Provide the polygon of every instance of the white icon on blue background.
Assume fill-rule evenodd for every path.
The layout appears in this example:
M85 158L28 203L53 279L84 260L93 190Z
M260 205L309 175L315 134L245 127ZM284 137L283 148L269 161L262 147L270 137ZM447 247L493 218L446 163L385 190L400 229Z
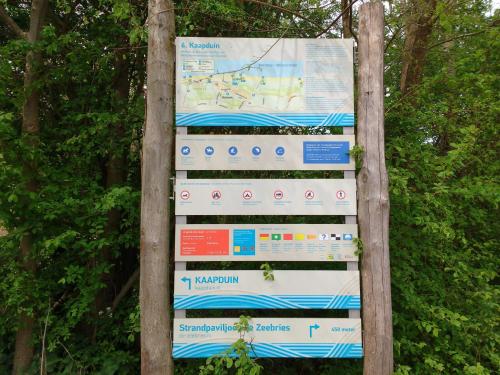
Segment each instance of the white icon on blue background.
M205 149L205 153L208 157L209 156L213 155L215 150L214 149L212 146L207 146Z
M285 151L285 148L281 146L280 146L275 149L275 152L277 156L280 156L284 155Z
M231 146L230 148L229 146L228 153L232 156L233 156L237 155L238 151L237 147L233 146Z
M181 149L181 153L184 155L189 155L190 153L190 147L186 146L183 146Z
M260 147L258 146L254 146L252 149L252 153L254 156L258 156L260 155L262 151Z

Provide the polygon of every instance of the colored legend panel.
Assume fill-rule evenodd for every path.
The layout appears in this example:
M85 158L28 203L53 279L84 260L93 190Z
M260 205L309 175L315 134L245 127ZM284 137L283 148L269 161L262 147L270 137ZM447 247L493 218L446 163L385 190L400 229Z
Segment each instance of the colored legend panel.
M249 328L244 339L251 344L250 356L265 358L358 358L363 357L361 329L361 319L307 318L252 318L249 323ZM241 336L235 325L239 320L234 318L198 318L194 319L174 319L173 326L173 358L204 358L220 354L229 348Z
M176 170L355 170L355 164L350 155L350 151L355 143L354 135L176 135ZM283 192L279 189L274 192L277 199L283 199Z
M183 229L179 231L180 250L180 254L184 256L225 256L229 255L229 230L225 229Z
M357 225L353 224L238 224L176 224L175 261L357 261L356 250L353 239L357 238Z
M321 309L360 309L361 304L360 295L359 271L285 271L277 270L273 271L274 280L266 280L260 270L220 270L198 271L192 271L176 271L174 277L174 309Z
M233 242L232 246L233 250L233 254L236 256L255 256L255 229L233 229Z

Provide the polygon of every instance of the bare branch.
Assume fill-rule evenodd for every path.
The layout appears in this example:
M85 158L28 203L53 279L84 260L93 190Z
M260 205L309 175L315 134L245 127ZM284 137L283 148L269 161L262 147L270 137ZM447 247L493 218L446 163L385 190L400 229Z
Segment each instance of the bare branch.
M451 41L463 38L480 34L485 32L487 30L480 30L478 31L469 33L458 35L456 36L434 44L428 47L427 49L431 49L446 43Z
M300 13L280 6L262 1L258 0L244 0L244 1L265 6L281 11L281 12L290 14L296 17L306 21L318 28L321 29L322 27L323 26L310 19Z
M246 69L249 69L263 59L276 45L279 41L283 39L285 35L291 27L292 25L291 23L284 31L280 37L275 39L277 40L261 55L256 59L250 63L243 66L241 68L229 71L215 73L212 75L220 75L236 73L242 71Z
M46 336L48 323L49 315L51 310L50 303L50 297L49 300L49 307L48 307L45 321L42 339L41 359L40 360L40 375L43 375L47 373L46 368Z
M23 31L15 21L9 16L4 7L0 5L0 20L17 36L21 38L26 39L27 37L27 33Z
M119 293L114 299L112 303L112 306L111 311L115 311L118 305L132 287L137 280L138 280L140 272L138 268L131 276L127 281L123 287L121 289Z
M345 14L349 11L349 9L359 0L352 0L341 12L331 23L318 34L315 36L318 37L324 34L330 30L339 20Z
M387 52L388 49L394 40L399 34L403 28L403 26L399 26L397 30L393 32L393 34L387 43L384 49L384 53Z

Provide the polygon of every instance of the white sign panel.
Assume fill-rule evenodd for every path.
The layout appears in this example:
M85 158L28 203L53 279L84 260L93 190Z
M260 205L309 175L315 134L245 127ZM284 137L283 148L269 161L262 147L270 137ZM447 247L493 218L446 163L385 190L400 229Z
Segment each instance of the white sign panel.
M200 135L177 135L176 140L176 170L355 170L355 163L348 154L354 145L354 135L348 135Z
M177 179L175 186L175 215L356 215L356 179L214 179Z
M233 224L176 224L175 251L175 261L357 261L358 257L355 255L356 247L353 243L353 239L357 237L357 225L353 224Z
M353 126L354 121L353 100L353 39L284 39L262 38L192 38L182 37L176 39L176 126Z
M258 309L360 309L360 288L358 271L273 271L274 280L265 280L263 271L243 270L230 271L226 270L211 270L209 271L176 271L174 277L174 309L243 309L247 308Z
M361 319L303 318L253 318L250 322L249 329L243 337L250 347L250 355L255 357L294 358L359 358L363 356L362 348ZM240 336L235 326L239 319L223 318L199 318L195 319L174 319L173 328L173 358L204 358L220 354L229 348Z

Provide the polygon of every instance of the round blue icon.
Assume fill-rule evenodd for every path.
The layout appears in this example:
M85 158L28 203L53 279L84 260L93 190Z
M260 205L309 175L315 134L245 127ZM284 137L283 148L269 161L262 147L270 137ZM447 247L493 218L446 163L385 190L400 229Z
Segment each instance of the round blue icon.
M186 146L183 146L181 149L182 156L183 155L189 155L190 153L190 147Z
M233 146L231 146L230 148L229 146L228 153L232 156L233 156L237 155L238 151L237 147Z
M252 153L254 156L258 156L260 155L262 151L260 147L258 146L254 146L252 149Z
M206 147L205 148L205 153L208 157L209 156L213 155L215 151L213 147L212 146L208 146Z
M280 146L275 149L275 152L277 156L281 156L284 155L285 151L285 148Z

